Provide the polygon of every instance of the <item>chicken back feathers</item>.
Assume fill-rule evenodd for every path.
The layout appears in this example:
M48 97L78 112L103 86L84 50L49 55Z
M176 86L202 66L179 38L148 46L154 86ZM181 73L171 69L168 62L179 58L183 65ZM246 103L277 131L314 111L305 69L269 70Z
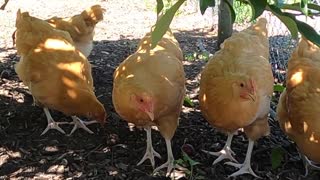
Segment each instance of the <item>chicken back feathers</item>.
M261 18L256 24L241 32L234 34L223 43L220 50L210 59L201 74L199 101L201 110L205 118L214 126L223 131L233 132L240 128L244 128L248 137L254 140L269 133L269 126L267 120L267 115L269 111L270 98L273 92L273 77L269 60L269 46L267 37L266 20Z
M144 42L150 42L150 36L148 33L140 42L138 50L119 65L114 74L113 93L113 103L116 111L122 118L139 126L157 125L159 128L163 136L171 139L174 133L178 123L178 119L181 109L185 93L185 75L180 57L181 51L178 44L174 38L172 34L170 34L170 39L165 36L153 50ZM154 120L151 120L147 114L138 110L136 104L132 102L132 95L137 95L141 97L151 97L154 105ZM166 47L161 46L168 42L175 42L171 45ZM178 56L172 52L179 52Z
M277 114L280 126L285 133L294 141L295 141L300 151L310 159L320 164L320 156L319 152L320 148L320 122L319 118L320 112L320 97L319 95L320 91L319 87L320 77L320 48L304 38L302 38L298 46L288 62L286 89L281 95L277 109Z
M66 31L70 34L75 43L75 46L87 57L90 53L93 47L92 43L94 34L95 25L99 22L103 20L103 14L105 10L99 5L95 5L85 10L80 14L67 18L52 17L52 18L45 20L50 23L49 24L58 29Z
M17 16L16 25L17 29L16 36L17 48L18 54L22 57L16 65L15 69L19 77L29 89L37 102L43 106L60 111L68 115L81 115L96 119L102 122L106 119L106 114L103 105L97 99L94 93L93 82L91 71L91 65L82 53L75 49L72 39L68 33L54 28L44 21L31 16L27 12L21 13L19 9Z

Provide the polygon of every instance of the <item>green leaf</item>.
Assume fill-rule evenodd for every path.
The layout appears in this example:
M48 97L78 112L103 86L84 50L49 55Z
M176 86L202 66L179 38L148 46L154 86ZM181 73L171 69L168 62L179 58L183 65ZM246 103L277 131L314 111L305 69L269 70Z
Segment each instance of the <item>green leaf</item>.
M315 11L320 11L320 6L316 4L310 3L308 5L308 9L317 10Z
M276 147L278 148L273 148L271 154L271 159L272 169L275 169L279 167L280 166L283 159L284 154L284 150L280 147Z
M203 15L208 7L214 7L215 5L215 0L200 0L200 2L199 2L201 14Z
M302 11L300 5L300 3L296 3L292 4L284 4L281 8L281 9L285 9L292 10L300 12ZM318 14L320 11L320 6L316 4L310 3L308 5L308 16L312 16L313 14L311 10L318 11L319 11Z
M159 15L162 10L164 6L163 0L157 0L157 15Z
M194 166L200 164L199 162L195 161L188 156L184 151L182 151L183 159L188 162L189 162L190 166Z
M277 92L282 92L286 89L285 88L284 86L280 84L276 84L275 86L274 84L274 91Z
M309 40L315 44L320 47L320 35L309 25L305 23L298 20L295 20L298 26L298 28L301 34Z
M233 6L228 0L224 0L224 1L227 5L229 8L231 15L231 22L234 23L236 18L236 14L234 8L233 10Z
M184 102L186 104L189 106L194 107L194 104L189 97L185 97Z
M301 0L300 3L300 7L303 13L308 16L308 0Z
M180 158L180 159L175 160L175 163L181 165L183 165L185 161L184 160Z
M276 15L286 26L289 30L291 34L291 35L294 39L298 38L298 32L299 30L296 23L292 17L288 16L288 14L283 13L279 8L273 5L268 5L267 8L267 10L271 11L274 15Z
M155 27L151 34L152 45L151 48L154 48L161 39L168 29L173 18L175 14L180 7L186 0L179 0L169 9L168 9L166 13L162 16L160 18L155 25Z
M263 13L265 9L267 4L267 0L248 0L250 5L251 5L252 11L252 17L251 21L256 19L258 17Z

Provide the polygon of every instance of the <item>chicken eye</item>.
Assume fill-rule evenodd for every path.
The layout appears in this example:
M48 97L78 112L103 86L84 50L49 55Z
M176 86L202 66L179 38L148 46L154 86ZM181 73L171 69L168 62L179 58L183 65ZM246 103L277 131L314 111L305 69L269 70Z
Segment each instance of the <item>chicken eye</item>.
M142 99L140 99L140 102L143 103L145 101Z
M240 87L244 87L244 84L242 83L240 83Z

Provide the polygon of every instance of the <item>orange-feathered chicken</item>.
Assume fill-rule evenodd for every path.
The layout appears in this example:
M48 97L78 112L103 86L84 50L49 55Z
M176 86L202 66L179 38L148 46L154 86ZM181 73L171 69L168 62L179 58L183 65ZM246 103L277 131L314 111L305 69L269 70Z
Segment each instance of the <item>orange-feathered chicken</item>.
M138 50L119 65L114 74L113 93L113 102L115 109L120 116L127 121L136 124L137 126L144 127L147 133L147 147L145 155L138 164L139 165L149 158L153 167L155 163L154 156L161 157L152 147L151 134L151 126L157 126L165 140L167 148L168 158L166 163L155 169L155 172L167 166L167 172L170 173L174 166L174 159L171 147L171 140L174 134L178 124L178 119L182 106L183 101L185 94L185 74L181 60L182 54L180 47L170 30L169 30L155 48L151 50L151 37L147 34L141 41L139 45Z
M233 135L239 128L243 128L245 133L249 139L249 143L245 160L243 164L239 164L228 162L228 164L241 169L230 176L236 176L241 174L248 173L258 177L251 169L250 162L254 141L264 135L269 134L268 116L270 100L273 92L273 77L271 67L269 63L269 53L266 24L268 22L264 19L260 19L257 23L239 33L234 34L223 43L220 50L210 59L201 74L199 101L202 113L207 120L211 125L228 134L228 138L225 147L219 152L208 152L219 157L214 162L214 164L226 158L236 162L232 155L231 144Z
M75 47L79 50L87 57L89 56L93 48L93 39L95 27L95 25L99 22L103 20L103 14L105 10L99 5L95 5L85 10L80 14L67 18L52 17L52 18L45 20L52 26L56 28L61 30L66 31L70 34L73 41L74 41ZM15 32L12 37L13 37L13 42L15 42Z
M319 121L320 113L320 48L304 38L302 38L297 48L293 53L288 63L288 68L286 86L286 90L281 95L277 109L278 120L282 129L297 145L299 150L303 155L302 155L306 168L306 174L308 174L308 166L310 166L320 170L320 167L315 166L310 160L320 164L320 119Z
M16 41L17 53L21 56L20 60L16 65L15 69L19 77L29 89L36 102L43 107L49 124L42 134L46 133L51 128L56 129L63 133L64 132L53 119L50 114L48 108L60 111L67 115L72 116L74 127L71 134L79 127L83 128L91 133L93 133L84 125L92 122L84 122L79 119L75 115L85 116L89 118L104 122L106 117L106 113L104 107L97 99L94 93L93 82L91 71L91 66L86 57L81 52L76 49L70 36L67 32L56 29L51 26L46 22L37 18L30 16L28 12L21 13L19 9L17 13L16 24L17 30L16 34L17 38Z

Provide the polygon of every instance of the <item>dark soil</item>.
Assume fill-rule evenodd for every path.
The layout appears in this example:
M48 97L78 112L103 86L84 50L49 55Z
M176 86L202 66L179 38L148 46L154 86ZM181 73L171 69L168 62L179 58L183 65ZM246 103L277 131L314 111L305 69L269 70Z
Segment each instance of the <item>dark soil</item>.
M96 134L92 135L80 129L71 136L66 136L55 130L50 130L47 134L40 136L47 124L46 118L41 108L32 105L32 96L18 78L14 70L14 65L19 59L14 48L9 45L12 27L6 29L5 42L0 43L0 71L1 75L0 84L0 179L7 179L156 179L164 179L165 171L152 175L153 170L149 161L137 167L136 165L145 152L146 142L146 136L144 130L132 128L117 115L113 107L111 98L113 73L118 64L134 51L139 40L145 29L136 34L131 35L123 35L118 31L120 38L111 41L113 34L102 37L97 34L94 49L89 57L90 62L94 65L93 75L96 93L100 101L104 104L108 114L107 122L103 127L98 124L88 126ZM221 162L212 166L215 157L205 154L201 150L219 151L226 141L226 136L209 125L199 110L197 98L197 92L199 73L206 62L196 55L194 60L184 62L187 79L187 93L195 105L193 108L186 104L181 115L180 124L172 141L172 146L175 159L183 159L182 149L194 160L200 163L194 167L192 175L187 172L174 171L178 174L184 174L183 179L226 179L229 174L233 173L236 169L226 165ZM252 156L252 167L255 172L264 179L320 179L320 175L312 171L307 178L303 178L304 172L304 167L294 144L283 134L273 116L270 118L271 134L267 137L262 138L257 141ZM197 45L201 41L206 50L213 53L217 47L215 36L204 31L195 28L189 31L178 29L175 34L186 56L203 53ZM234 139L232 145L233 149L237 155L236 159L243 163L248 142L244 134L240 132ZM153 131L153 143L155 150L162 154L162 159L156 159L157 166L165 162L167 157L165 143L159 132ZM271 163L271 154L273 149L280 149L284 152L283 160L278 168L273 169ZM71 119L58 112L52 111L53 118L58 121L71 121ZM9 1L7 13L15 14L15 6L10 8L10 3L16 3L16 1ZM255 179L249 175L242 175L235 179ZM72 126L64 125L63 129L70 133ZM102 33L103 28L112 30L113 26L101 27L98 32ZM182 165L191 171L190 166L186 163ZM276 98L272 109L275 110ZM69 8L69 13L74 14Z

